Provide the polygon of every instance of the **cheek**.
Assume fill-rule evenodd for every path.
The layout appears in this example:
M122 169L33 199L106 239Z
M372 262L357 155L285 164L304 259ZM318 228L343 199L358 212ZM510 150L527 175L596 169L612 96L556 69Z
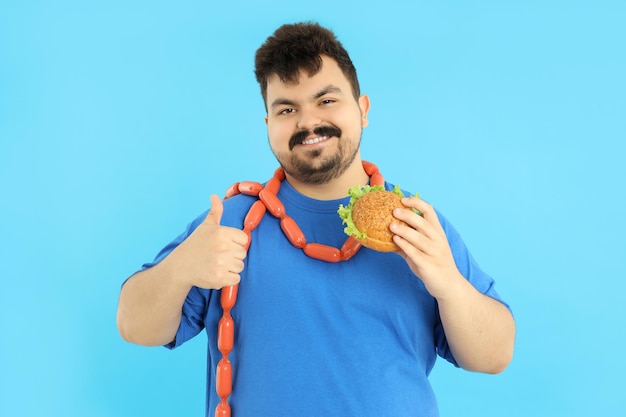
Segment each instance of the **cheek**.
M268 123L267 130L269 141L273 148L288 145L289 140L293 132L284 124Z
M349 130L360 129L362 125L362 116L358 108L354 109L345 109L341 112L335 114L333 118L328 120L332 123L342 127L342 130Z

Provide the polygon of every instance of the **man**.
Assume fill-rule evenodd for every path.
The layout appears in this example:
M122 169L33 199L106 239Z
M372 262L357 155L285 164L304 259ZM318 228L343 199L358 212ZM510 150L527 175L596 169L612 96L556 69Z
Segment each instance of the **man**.
M211 210L195 219L186 230L123 285L118 308L118 327L124 339L138 344L177 347L204 329L208 335L207 414L226 415L224 403L227 396L235 417L292 416L438 416L436 401L427 378L438 355L469 371L500 373L512 359L515 329L513 317L494 289L494 281L479 268L451 224L429 204L416 197L403 198L403 204L422 213L423 217L410 210L399 210L393 214L408 225L391 227L399 253L381 253L364 248L338 262L316 259L314 248L324 254L342 246L346 239L337 208L348 201L347 192L352 186L368 184L372 171L362 162L359 148L362 130L368 123L369 98L361 94L356 73L349 56L332 32L312 22L281 26L256 52L256 74L267 109L266 121L270 147L282 168L259 200L259 187L250 187L222 202L216 195L211 195ZM238 297L231 314L236 327L233 350L225 349L232 366L232 395L230 391L230 375L218 364L224 353L223 345L218 346L218 324L224 312L220 303L220 289L238 284ZM294 244L293 230L303 234L300 244ZM285 226L287 215L298 227Z

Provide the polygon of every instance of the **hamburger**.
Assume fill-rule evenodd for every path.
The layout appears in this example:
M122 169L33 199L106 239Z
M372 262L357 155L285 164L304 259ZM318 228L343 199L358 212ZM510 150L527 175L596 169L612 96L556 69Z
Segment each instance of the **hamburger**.
M374 186L366 185L352 187L348 193L351 197L348 206L339 205L338 213L345 225L344 231L347 235L352 236L364 246L371 249L382 252L391 252L398 251L399 247L392 241L393 233L388 229L392 222L403 224L407 224L395 218L392 213L395 208L409 209L400 202L405 196L397 184L393 190L388 191L382 186Z

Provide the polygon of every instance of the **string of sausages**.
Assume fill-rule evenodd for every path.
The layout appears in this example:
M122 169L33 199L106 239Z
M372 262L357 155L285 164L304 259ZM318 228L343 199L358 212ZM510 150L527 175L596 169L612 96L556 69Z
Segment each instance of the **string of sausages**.
M327 262L333 262L346 261L356 254L361 246L353 237L349 236L340 249L319 243L308 243L305 236L293 218L288 216L283 204L277 196L282 182L285 178L285 172L280 166L274 173L273 177L264 184L256 182L237 182L226 191L225 200L237 194L256 196L260 199L253 203L244 219L243 230L248 236L247 251L251 242L251 233L260 223L266 212L279 219L281 229L289 241L294 247L302 249L307 256ZM215 417L231 417L231 408L227 400L232 392L232 365L228 357L234 346L234 321L231 315L231 311L237 301L238 285L221 288L220 303L223 310L223 315L218 324L217 344L222 357L218 363L216 371L216 391L221 400L215 411ZM366 173L370 178L370 185L384 185L384 177L380 174L377 166L367 161L362 161L363 167Z

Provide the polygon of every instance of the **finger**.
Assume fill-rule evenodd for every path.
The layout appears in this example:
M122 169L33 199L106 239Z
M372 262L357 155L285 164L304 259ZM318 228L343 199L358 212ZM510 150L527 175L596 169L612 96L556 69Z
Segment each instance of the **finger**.
M395 222L390 225L390 229L394 236L394 240L398 245L402 249L408 254L414 250L418 250L424 252L428 249L430 239L427 234L408 225L400 224ZM400 245L396 239L396 237L404 243L404 246ZM409 245L413 249L409 250ZM413 216L418 217L415 213ZM420 220L424 220L420 218Z
M415 247L412 243L408 242L406 239L399 235L394 235L393 240L400 249L396 252L406 260L410 260L412 256L415 257L420 253Z
M432 205L417 197L411 197L409 198L403 198L402 203L406 206L415 209L419 211L419 215L429 224L433 226L437 230L443 230L438 217L437 213Z
M221 219L223 212L223 205L221 199L217 195L213 194L211 197L211 208L209 212L204 221L204 222L216 225L220 225Z
M434 210L432 206L420 198L415 196L411 197L406 197L402 199L402 204L413 209L417 210L424 215L434 213Z
M248 237L245 233L238 233L233 237L233 242L240 246L233 251L233 258L241 262L247 257L247 251L245 247L247 243Z
M221 288L226 286L237 285L240 281L240 274L235 272L228 271L224 271L216 275L214 282L208 283L207 288Z
M425 234L430 234L432 227L427 219L423 217L423 214L419 214L412 210L406 209L396 208L393 212L393 216L397 219L407 224L411 228L419 231Z

